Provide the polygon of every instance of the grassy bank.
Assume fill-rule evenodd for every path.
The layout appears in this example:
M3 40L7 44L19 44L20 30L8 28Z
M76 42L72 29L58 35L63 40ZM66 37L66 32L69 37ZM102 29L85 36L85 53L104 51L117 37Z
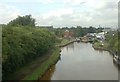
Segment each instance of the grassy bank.
M74 42L75 41L73 41L66 39L62 39L61 43L57 44L58 47L63 47Z
M43 75L44 73L50 66L51 65L55 63L56 63L56 62L59 58L60 54L59 56L59 48L56 48L52 49L46 53L46 54L41 57L39 57L35 60L29 63L23 67L17 70L15 73L11 74L11 77L10 75L8 79L7 77L7 80L23 80L21 79L28 80L37 80L38 78L39 77Z
M96 42L92 45L94 49L102 50L109 51L113 56L115 53L115 52L108 48L108 44L109 45L106 41L102 43L100 42Z
M23 78L23 80L36 80L40 78L40 76L41 78L43 74L49 69L51 65L55 64L58 60L60 55L59 54L59 48L55 48L57 49L53 50L52 55L46 60L42 63L41 64L38 68L35 69L31 74L26 76L26 77Z
M116 63L116 64L120 65L119 61L120 63L119 58L120 60L120 46L119 48L120 44L119 41L120 43L120 35L119 37L120 33L119 31L117 31L113 33L108 32L105 36L106 38L104 42L100 42L100 41L94 43L93 46L95 49L99 49L102 50L100 49L108 51L113 55L113 59Z
M44 74L50 67L51 65L55 64L58 60L60 56L59 51L60 50L57 46L56 50L55 48L52 53L48 59L47 59L42 63L41 64L41 65L37 68L30 74L23 78L23 80L36 80L41 78ZM62 47L67 45L73 42L74 41L71 41L66 39L62 39L60 43L56 44L60 47Z
M19 69L18 68L18 72L17 70L14 74L12 74L10 78L7 79L12 80L36 80L41 78L44 74L50 67L51 66L57 62L60 56L59 51L61 50L57 47L55 48L50 51L45 55L43 55L43 56L38 58L35 60L31 62L27 65ZM70 41L66 39L62 39L62 41L57 45L62 46L64 46L69 44L73 41Z
M95 42L92 46L96 49L101 49L106 50L108 45L108 44L104 42L104 43L99 42Z

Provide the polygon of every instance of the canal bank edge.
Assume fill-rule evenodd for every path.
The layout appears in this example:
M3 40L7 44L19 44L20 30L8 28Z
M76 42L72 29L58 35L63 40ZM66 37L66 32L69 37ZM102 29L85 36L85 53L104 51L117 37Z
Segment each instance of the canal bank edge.
M56 64L60 57L60 53L59 55L60 49L58 47L54 50L53 51L53 52L50 57L41 64L40 67L36 68L36 70L35 70L29 75L28 75L21 80L37 80L41 78L45 73L48 69L49 71L49 69L52 65Z
M106 48L98 46L97 46L94 44L96 43L92 44L92 47L97 50L102 50L110 52L114 57L115 52L112 51Z
M107 51L112 54L113 57L113 61L116 65L117 63L117 65L120 70L120 61L115 61L114 59L119 60L115 58L116 53L113 51L109 49L104 47L105 46L101 47L103 46L99 47L101 46L97 46L94 44L96 43L92 44L92 47L97 50L102 50Z
M60 45L57 46L59 47L63 47L75 42L76 41L70 41L70 42Z
M43 62L41 66L36 69L33 73L23 78L22 80L36 80L41 79L46 72L48 70L49 70L52 65L55 65L60 58L60 50L61 52L60 47L68 46L66 45L68 45L76 41L68 41L63 44L60 44L56 46L56 48L53 52L51 56L44 62ZM46 67L46 65L47 65L47 66Z
M102 50L110 52L114 57L115 52L112 51L104 47L97 46L94 44L96 43L92 44L92 47L97 50Z
M60 47L64 47L75 42L78 42L75 40L71 40L63 39L62 42L55 46Z
M37 79L39 80L43 77L46 72L54 65L57 63L60 58L61 54L60 53L58 57L57 57L55 62L49 66L47 70L45 70L45 72ZM70 41L66 42L67 43L57 45L56 47L62 47L66 46L76 41ZM59 52L61 52L60 48L59 48Z
M39 67L31 74L27 76L23 79L21 80L40 80L46 72L48 70L49 70L52 65L55 65L60 58L60 53L59 55L60 49L61 48L58 48L59 47L63 47L75 42L76 41L71 41L67 42L63 44L57 45L57 47L57 49L53 51L52 55L44 62L42 63L40 67ZM113 56L114 53L108 49L102 47L96 46L94 44L91 46L95 49L109 51ZM46 65L47 65L47 66L46 67Z

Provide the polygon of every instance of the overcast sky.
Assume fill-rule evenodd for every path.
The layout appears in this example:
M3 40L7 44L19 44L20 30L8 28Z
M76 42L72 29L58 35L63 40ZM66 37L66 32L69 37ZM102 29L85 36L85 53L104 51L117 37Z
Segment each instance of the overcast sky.
M117 27L118 25L118 1L120 0L0 0L0 24L5 24L14 19L19 15L22 15L20 16L31 14L34 19L35 17L37 25L53 25L54 27L58 27L69 26L67 27L76 26L94 26L98 27L100 25L106 27Z

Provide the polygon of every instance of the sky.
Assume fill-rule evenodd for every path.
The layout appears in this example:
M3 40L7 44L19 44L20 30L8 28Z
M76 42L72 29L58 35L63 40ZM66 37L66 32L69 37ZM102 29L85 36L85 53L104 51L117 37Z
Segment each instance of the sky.
M33 18L37 19L36 20L36 24L39 25L45 26L48 25L52 25L57 28L58 27L65 27L80 26L87 27L92 26L97 27L100 25L103 27L110 27L114 28L118 27L118 4L119 0L0 0L0 24L6 24L20 15L21 16L27 15L31 14Z

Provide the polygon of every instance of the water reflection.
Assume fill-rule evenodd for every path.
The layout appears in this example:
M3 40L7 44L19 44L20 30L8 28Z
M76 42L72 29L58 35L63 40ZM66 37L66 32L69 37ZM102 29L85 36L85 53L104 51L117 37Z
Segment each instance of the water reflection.
M102 50L94 49L94 50L99 52L101 53L105 52Z
M114 67L114 64L112 60L112 57L110 53L106 51L96 50L93 48L92 49L92 45L88 43L75 43L73 44L72 44L62 48L61 57L61 61L58 61L56 65L51 67L51 70L48 70L42 79L43 80L118 80L118 68L117 70L115 65Z
M50 80L55 70L55 65L51 66L51 67L45 74L41 79L42 80Z
M63 48L66 48L67 52L72 50L73 52L74 50L74 44L71 44Z
M67 46L69 49L74 50L74 44L69 44L71 45Z

